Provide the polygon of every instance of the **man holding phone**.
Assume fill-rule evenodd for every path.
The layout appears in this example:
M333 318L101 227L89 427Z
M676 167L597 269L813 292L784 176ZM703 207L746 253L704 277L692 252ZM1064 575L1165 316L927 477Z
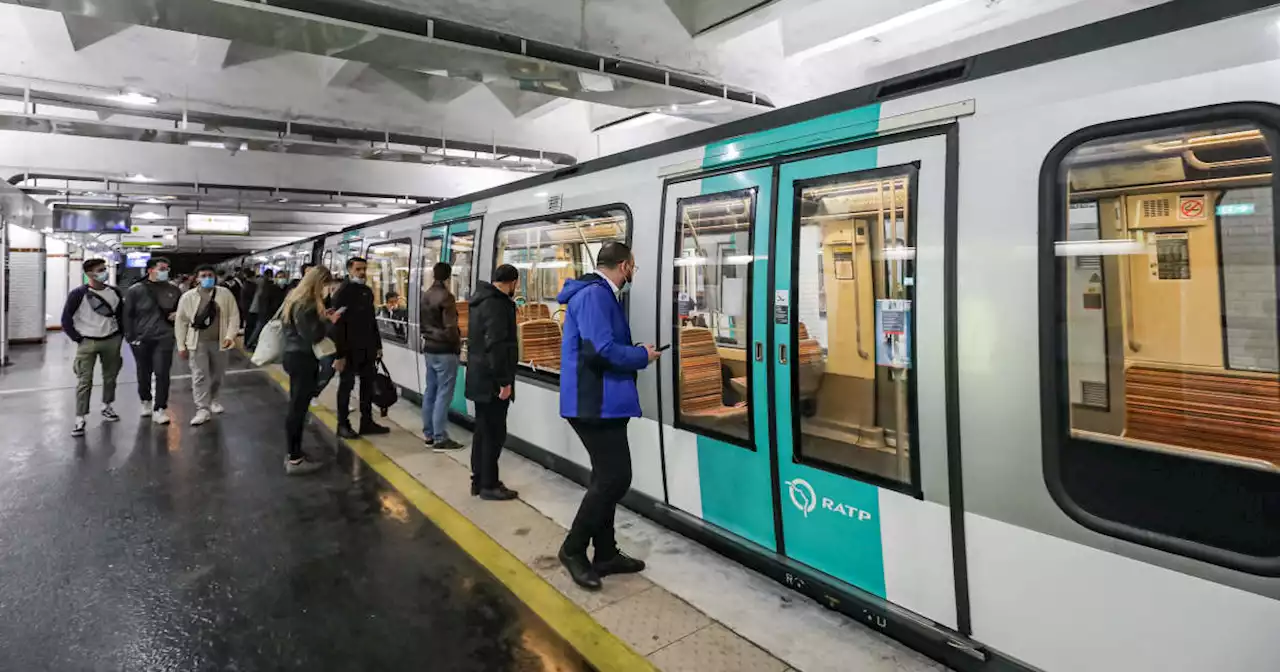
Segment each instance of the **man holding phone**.
M653 345L633 345L628 321L619 296L637 272L634 258L627 244L615 242L604 245L595 259L597 271L567 282L556 300L566 307L562 339L560 409L589 452L592 468L590 484L558 557L577 584L592 591L602 588L601 576L639 572L645 568L644 562L626 555L617 548L614 526L615 508L630 488L632 473L627 427L630 418L642 416L635 376L662 355ZM587 548L594 545L594 557L588 562Z

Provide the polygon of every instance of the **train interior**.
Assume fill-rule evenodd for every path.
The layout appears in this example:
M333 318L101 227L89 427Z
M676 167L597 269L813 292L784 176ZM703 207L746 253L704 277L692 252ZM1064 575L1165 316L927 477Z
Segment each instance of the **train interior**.
M797 187L795 286L796 316L793 372L799 432L797 451L803 458L900 482L910 482L909 377L910 373L909 308L913 293L912 201L913 173L903 172L873 178L837 177ZM746 329L750 314L749 276L754 193L749 191L683 200L679 206L675 269L679 367L679 412L681 421L744 440L749 439L749 386L765 382L751 380Z
M513 265L521 273L515 296L517 307L517 335L520 364L536 371L559 373L562 332L565 308L556 299L566 282L595 270L594 260L604 244L612 241L625 242L627 238L628 215L625 211L612 209L567 216L556 219L504 226L497 233L497 263Z
M1060 175L1069 196L1069 213L1056 250L1065 262L1065 313L1071 428L1073 436L1106 443L1194 455L1215 460L1280 466L1280 383L1278 379L1276 249L1272 195L1275 137L1248 123L1228 123L1109 138L1081 145L1064 162Z

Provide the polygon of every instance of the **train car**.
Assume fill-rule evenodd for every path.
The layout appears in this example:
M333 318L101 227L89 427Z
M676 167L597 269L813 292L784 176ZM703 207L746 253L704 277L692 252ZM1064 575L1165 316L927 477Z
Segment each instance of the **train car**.
M1270 1L1209 3L1179 1L596 161L350 230L323 240L323 263L337 269L355 253L368 257L392 374L407 390L423 389L415 315L422 284L436 260L455 264L454 292L462 298L500 262L519 268L520 390L511 413L509 447L582 482L588 455L558 412L559 343L565 309L554 298L564 280L590 271L602 243L627 241L640 269L624 299L635 338L672 349L638 378L645 416L629 424L634 477L629 506L960 670L1280 670L1280 416L1274 156L1280 137L1280 12ZM464 423L472 414L460 384L453 410Z

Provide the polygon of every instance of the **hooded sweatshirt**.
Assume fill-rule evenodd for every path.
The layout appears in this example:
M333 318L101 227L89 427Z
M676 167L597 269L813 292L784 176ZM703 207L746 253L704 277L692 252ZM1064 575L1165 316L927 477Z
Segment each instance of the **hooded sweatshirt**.
M562 336L560 405L561 415L566 418L607 419L639 417L641 412L636 384L636 373L648 366L648 353L644 347L634 345L626 316L608 281L598 274L592 273L566 283L557 298L558 302L567 306Z

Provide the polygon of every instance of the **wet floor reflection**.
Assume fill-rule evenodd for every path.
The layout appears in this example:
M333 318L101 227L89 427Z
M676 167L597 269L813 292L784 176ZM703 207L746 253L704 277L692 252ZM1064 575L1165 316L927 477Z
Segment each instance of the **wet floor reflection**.
M35 670L484 670L585 670L585 665L565 644L396 492L346 452L331 469L313 477L290 479L282 473L284 397L262 373L228 377L224 402L229 412L201 429L186 426L192 412L189 383L175 382L172 406L179 421L165 428L143 423L132 387L122 385L117 409L125 420L112 426L93 419L83 441L69 438L74 391L62 390L5 395L6 380L0 379L0 614L0 668ZM314 427L307 436L308 449L325 450L332 442Z

